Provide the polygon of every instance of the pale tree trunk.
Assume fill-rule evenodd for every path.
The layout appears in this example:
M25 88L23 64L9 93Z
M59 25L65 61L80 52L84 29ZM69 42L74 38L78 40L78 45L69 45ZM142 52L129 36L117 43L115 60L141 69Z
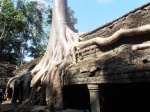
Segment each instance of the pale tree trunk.
M40 82L41 82L43 86L41 87L45 87L46 93L46 103L48 107L52 110L59 110L63 109L62 89L63 85L63 73L65 68L71 64L75 60L74 43L78 41L77 34L71 30L70 22L69 21L67 11L67 0L53 0L53 11L52 26L50 32L50 37L46 52L45 53L45 54L39 63L32 71L33 78L31 82L31 86L34 88L37 87L37 83Z

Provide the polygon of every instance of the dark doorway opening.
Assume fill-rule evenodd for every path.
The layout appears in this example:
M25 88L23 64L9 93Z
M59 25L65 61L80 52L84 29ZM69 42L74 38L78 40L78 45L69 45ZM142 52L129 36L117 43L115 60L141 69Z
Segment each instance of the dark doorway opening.
M70 85L68 86L64 86L63 92L64 98L64 109L74 109L85 110L89 110L90 112L90 98L89 91L87 87L87 85Z
M150 112L150 83L137 83L123 84L119 83L121 84L100 84L99 87L99 94L100 98L101 112Z

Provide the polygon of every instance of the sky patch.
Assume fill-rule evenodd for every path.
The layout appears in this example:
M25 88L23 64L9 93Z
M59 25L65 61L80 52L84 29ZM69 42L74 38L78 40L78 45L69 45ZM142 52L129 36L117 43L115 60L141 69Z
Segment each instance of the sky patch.
M105 2L105 3L113 1L114 0L98 0L98 2Z

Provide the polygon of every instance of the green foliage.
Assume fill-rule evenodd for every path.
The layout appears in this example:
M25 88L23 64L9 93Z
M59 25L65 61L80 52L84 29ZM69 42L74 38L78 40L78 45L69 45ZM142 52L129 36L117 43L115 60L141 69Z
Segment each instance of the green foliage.
M47 40L47 31L45 34L44 30L46 19L43 18L49 15L45 13L47 12L46 11L51 9L46 8L42 5L43 6L39 8L39 7L41 4L37 2L30 2L28 3L23 0L18 0L17 2L5 1L7 0L3 1L2 0L1 7L2 5L2 10L0 14L0 58L1 56L0 60L3 61L8 61L11 63L20 65L23 61L25 56L30 56L34 58L36 58L40 56L44 52L46 45L45 41L43 40Z
M68 12L70 21L73 27L74 27L75 24L77 24L77 18L74 17L74 12L69 6L68 8ZM47 23L50 24L51 24L52 20L52 11L50 7L48 11L47 9L47 13L50 14L47 19ZM78 30L76 29L75 29L76 31Z
M21 43L19 39L18 38L18 32L22 31L24 24L22 21L22 19L19 19L19 12L18 14L15 8L13 3L12 2L8 2L5 0L4 2L3 0L1 4L2 10L0 14L0 40L1 38L0 43L0 58L1 56L0 60L3 61L8 61L14 64L16 64L19 52L20 47L19 49L18 45L19 47ZM18 21L16 18L14 17L18 17ZM17 29L15 28L20 27Z
M27 55L27 57L36 58L44 54L48 42L49 32L49 27L52 21L52 8L49 7L51 6L46 7L45 5L35 1L26 2L26 0L18 0L15 2L8 0L1 0L0 2L1 6L0 6L2 9L0 13L0 61L7 61L14 64L20 65L24 63L24 59ZM77 23L77 19L72 15L74 15L74 11L69 8L68 9L69 15L71 22L73 25Z
M70 21L73 26L77 23L77 18L74 17L74 12L69 6L68 8L68 12L70 19Z

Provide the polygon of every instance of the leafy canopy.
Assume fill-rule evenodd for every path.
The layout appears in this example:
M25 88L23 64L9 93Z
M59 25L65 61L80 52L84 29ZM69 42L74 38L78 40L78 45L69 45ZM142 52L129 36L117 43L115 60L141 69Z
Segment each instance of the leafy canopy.
M12 0L0 0L0 51L0 61L5 61L18 65L22 65L24 62L25 57L30 57L34 59L42 55L45 51L47 44L49 36L49 31L52 18L52 8L49 7L51 6L46 6L40 2L34 1L27 2L24 0L10 1ZM75 12L68 7L68 10L71 22L74 26L77 22L77 19L73 16Z

